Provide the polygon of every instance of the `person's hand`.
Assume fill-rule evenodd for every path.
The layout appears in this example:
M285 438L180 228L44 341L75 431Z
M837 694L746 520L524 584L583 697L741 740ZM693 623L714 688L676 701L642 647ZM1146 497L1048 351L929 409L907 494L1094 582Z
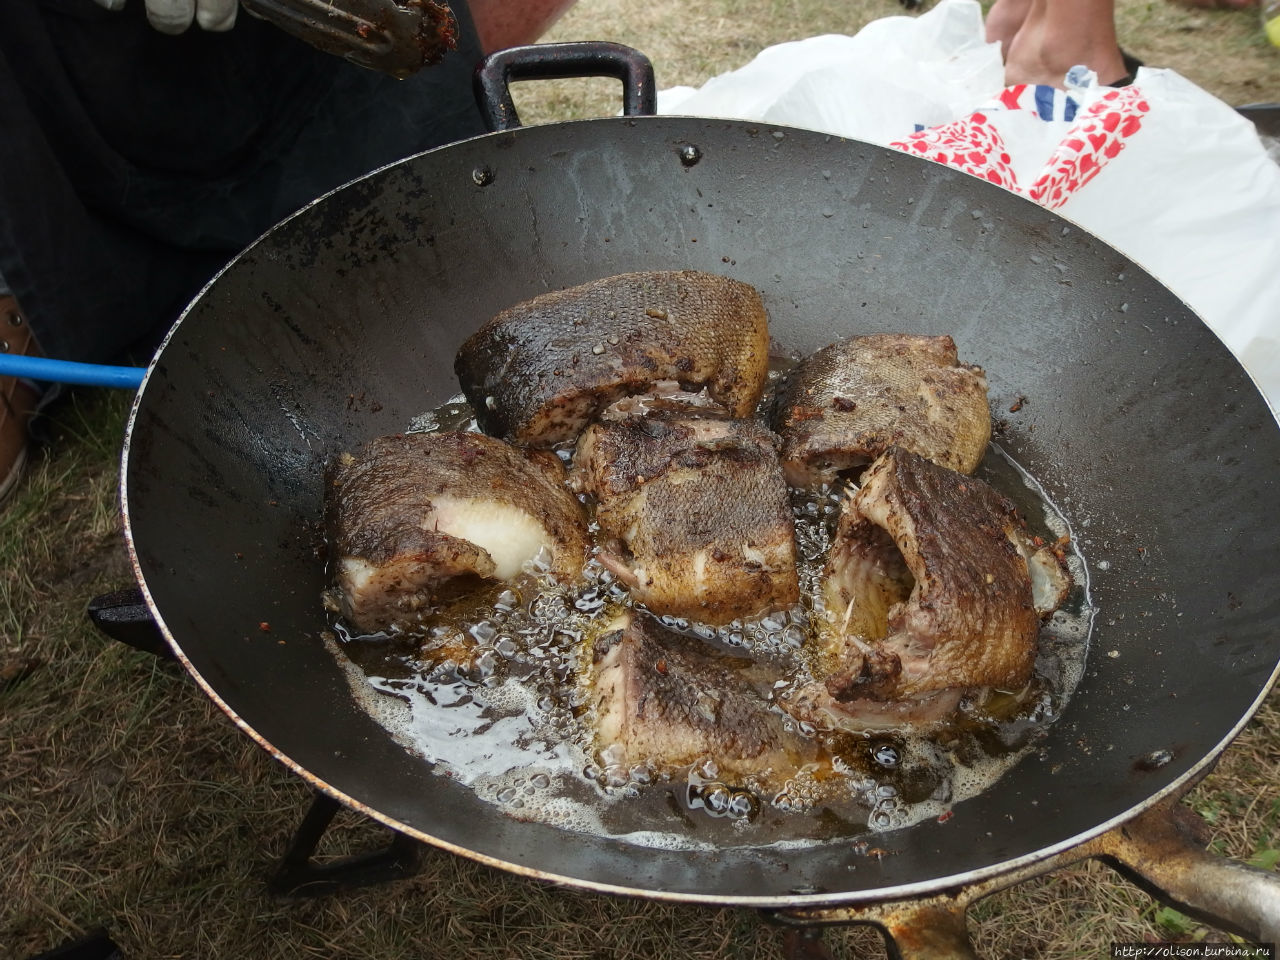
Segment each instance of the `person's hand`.
M179 34L187 30L194 20L202 29L209 31L229 31L235 23L238 7L238 0L145 0L146 11L149 22L158 31L169 34ZM101 6L110 10L118 10L124 7L126 0L94 0Z

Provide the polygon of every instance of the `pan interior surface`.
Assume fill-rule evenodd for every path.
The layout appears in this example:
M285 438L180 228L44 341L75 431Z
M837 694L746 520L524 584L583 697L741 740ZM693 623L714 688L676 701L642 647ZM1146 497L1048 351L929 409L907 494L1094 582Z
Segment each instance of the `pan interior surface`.
M503 132L420 155L346 186L277 227L233 262L192 305L157 354L131 419L124 478L126 530L139 574L163 627L203 686L243 728L313 782L413 835L505 868L587 887L706 902L807 903L921 893L1071 844L1145 805L1213 758L1257 706L1277 670L1280 604L1275 597L1280 449L1275 422L1250 378L1207 327L1138 265L1067 221L986 183L880 147L801 131L730 122L662 117L589 121ZM451 361L461 341L497 310L546 291L632 270L698 269L742 279L761 291L778 344L803 353L855 332L952 334L963 359L986 369L1002 445L1065 514L1089 568L1088 594L1097 610L1087 671L1065 713L1036 748L987 793L955 805L952 817L874 836L882 857L860 856L851 843L717 845L714 849L665 849L513 818L404 750L352 697L340 667L324 644L322 470L327 459L378 435L402 432L415 416L457 395Z

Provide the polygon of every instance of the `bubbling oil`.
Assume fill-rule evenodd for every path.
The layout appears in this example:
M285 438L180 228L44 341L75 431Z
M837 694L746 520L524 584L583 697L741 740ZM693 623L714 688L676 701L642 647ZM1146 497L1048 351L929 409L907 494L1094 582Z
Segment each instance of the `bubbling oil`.
M326 637L359 703L406 749L515 817L663 848L816 842L895 829L947 813L954 804L988 789L1047 734L1083 673L1093 615L1084 560L1075 549L1068 522L1035 480L993 442L978 475L1014 502L1032 534L1068 543L1066 560L1074 585L1065 603L1042 625L1033 682L1021 695L995 694L982 703L964 700L952 722L926 733L824 733L781 713L787 726L824 743L824 760L795 771L781 787L723 780L715 756L678 771L620 764L616 751L594 749L587 693L592 645L622 609L648 616L607 569L593 559L576 585L556 584L539 557L511 584L496 584L427 612L419 628L359 636L336 620ZM659 617L661 624L723 653L748 659L761 696L777 708L798 685L811 680L809 651L823 616L820 600L823 565L833 536L843 490L838 486L811 493L791 491L802 600L789 608L715 627L679 618ZM474 417L461 397L414 420L410 430L477 430Z

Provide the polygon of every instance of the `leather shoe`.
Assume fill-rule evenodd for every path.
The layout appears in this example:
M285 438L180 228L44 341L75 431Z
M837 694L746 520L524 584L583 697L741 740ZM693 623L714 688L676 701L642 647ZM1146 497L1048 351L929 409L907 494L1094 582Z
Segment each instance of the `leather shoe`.
M30 447L28 424L41 396L31 385L14 377L0 377L0 502L4 501L13 491L21 477L27 461ZM19 309L16 299L7 295L0 295L0 351L32 356L42 355L24 316Z

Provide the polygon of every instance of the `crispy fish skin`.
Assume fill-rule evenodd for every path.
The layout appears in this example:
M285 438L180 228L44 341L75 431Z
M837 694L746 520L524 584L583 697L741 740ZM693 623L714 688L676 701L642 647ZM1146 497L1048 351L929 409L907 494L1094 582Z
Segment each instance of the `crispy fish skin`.
M747 284L699 271L625 273L536 297L496 314L463 344L455 358L455 372L484 432L522 445L546 447L574 439L601 409L621 397L647 391L656 381L674 380L686 389L706 388L710 396L737 416L750 416L762 394L768 367L767 315L758 291Z
M624 766L648 765L658 773L668 773L708 758L714 760L724 779L752 777L757 783L779 785L803 765L817 759L818 745L791 728L784 715L766 702L748 676L754 667L750 661L717 653L704 644L665 630L649 616L627 613L594 643L589 678L596 750Z
M630 587L632 597L656 613L719 625L799 600L793 516L772 435L760 422L691 411L672 404L641 415L594 423L582 434L575 452L571 482L597 499L596 520L607 539L599 558Z
M1011 502L983 482L935 464L914 453L892 446L863 475L863 486L845 503L828 563L823 603L834 626L823 654L826 690L810 689L801 700L838 721L840 714L873 727L885 721L937 721L954 709L962 692L984 688L1018 691L1032 678L1040 620L1062 602L1069 586L1067 574L1048 548L1035 549ZM1033 589L1033 567L1046 584Z
M437 594L476 579L511 579L544 548L549 554L552 574L568 581L580 572L588 549L586 512L565 484L564 468L553 454L525 451L477 433L447 432L386 436L371 441L356 456L342 455L330 464L326 477L325 513L338 602L344 617L359 630L374 631L410 621L431 605Z
M962 473L972 473L981 460L991 435L986 376L980 367L959 364L955 342L950 336L933 337L902 334L877 334L843 339L811 354L789 373L774 402L772 424L783 440L782 456L788 479L793 486L809 488L832 482L839 471L867 464L894 444Z

